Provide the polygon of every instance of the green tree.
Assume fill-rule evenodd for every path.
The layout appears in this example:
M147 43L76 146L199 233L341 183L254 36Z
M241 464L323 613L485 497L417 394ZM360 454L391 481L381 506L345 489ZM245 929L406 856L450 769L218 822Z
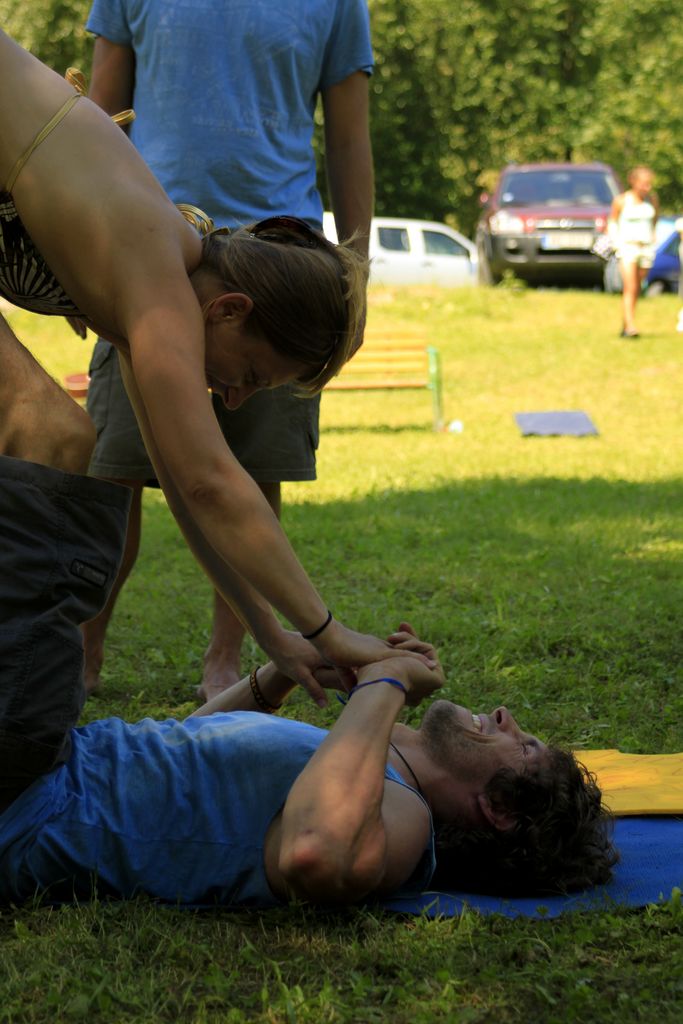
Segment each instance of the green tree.
M601 65L593 86L594 114L584 119L580 127L578 148L582 154L592 153L612 164L625 178L627 171L636 164L648 164L655 172L657 189L664 209L679 213L683 208L683 88L680 71L683 66L683 22L679 0L642 0L635 9L616 0L601 0L597 22L602 48Z
M90 0L0 0L0 23L8 34L46 64L62 75L70 65L79 67L88 73L91 62L92 39L85 30L84 26L90 6Z
M506 162L539 159L572 159L578 125L591 107L590 84L599 63L595 30L595 4L586 0L509 0L497 3L484 0L463 0L456 6L448 0L412 0L370 0L378 73L373 89L373 141L378 172L378 212L395 212L394 193L386 188L384 178L391 173L393 190L400 182L402 213L447 218L470 232L478 214L478 193ZM424 174L423 152L431 173Z
M490 188L505 163L541 160L606 160L622 173L635 162L647 162L654 168L663 202L668 208L683 208L683 96L679 70L683 63L683 21L678 0L646 0L631 10L620 0L459 0L370 0L377 68L372 87L372 127L377 175L377 213L443 218L471 233L479 213L478 192Z
M448 130L435 99L436 74L431 65L434 49L433 31L429 18L429 9L434 0L374 0L371 6L376 63L375 71L371 84L373 149L375 153L377 214L404 216L434 216L441 220L448 211L448 197L444 188L443 162L448 156Z

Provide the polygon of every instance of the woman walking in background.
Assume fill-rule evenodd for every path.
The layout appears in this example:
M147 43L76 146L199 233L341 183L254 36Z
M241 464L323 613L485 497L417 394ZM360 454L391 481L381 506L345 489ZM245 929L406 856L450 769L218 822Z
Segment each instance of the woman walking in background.
M638 165L628 175L629 189L617 196L613 201L608 228L610 236L617 245L617 255L623 284L622 303L623 315L622 338L639 338L639 333L635 324L635 306L645 278L654 261L655 226L658 215L658 201L652 190L654 175L648 167Z

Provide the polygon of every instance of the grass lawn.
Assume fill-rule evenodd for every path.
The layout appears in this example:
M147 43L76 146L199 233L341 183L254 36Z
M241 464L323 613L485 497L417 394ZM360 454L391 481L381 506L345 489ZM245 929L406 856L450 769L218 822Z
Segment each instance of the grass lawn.
M640 342L620 341L619 297L587 292L498 289L374 291L368 325L381 333L414 330L442 350L446 419L462 421L462 432L432 433L430 397L423 393L335 393L324 396L318 483L285 485L284 524L302 560L330 606L344 622L382 635L405 617L440 647L449 678L447 695L479 710L505 702L526 729L577 748L618 746L634 753L683 751L683 539L681 451L683 435L683 337L674 332L678 302L672 295L644 301L639 310ZM356 911L324 915L302 908L256 915L239 912L181 912L140 904L0 911L0 1022L68 1021L309 1022L492 1022L651 1022L683 1020L683 905L676 894L658 907L541 921L513 921L467 913L461 919L433 921ZM160 494L147 493L142 554L112 622L104 687L87 705L84 718L183 715L190 711L210 626L209 588L177 533ZM14 328L56 377L86 367L89 348L60 323L14 314ZM598 438L523 438L512 419L515 411L584 409L599 427ZM301 693L292 700L290 713L325 726L337 712L319 710ZM245 646L245 668L259 656L253 645Z

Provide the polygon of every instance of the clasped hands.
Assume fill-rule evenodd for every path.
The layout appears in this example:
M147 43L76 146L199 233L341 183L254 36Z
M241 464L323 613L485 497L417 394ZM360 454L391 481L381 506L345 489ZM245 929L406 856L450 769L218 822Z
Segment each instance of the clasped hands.
M287 632L275 660L281 672L302 685L319 706L327 706L328 700L324 691L330 689L347 693L356 685L360 672L364 678L391 675L402 683L406 691L406 704L414 706L443 686L445 679L436 651L431 644L419 638L410 624L403 621L385 642L371 636L355 632L335 621L326 632L325 643L314 646L296 633Z

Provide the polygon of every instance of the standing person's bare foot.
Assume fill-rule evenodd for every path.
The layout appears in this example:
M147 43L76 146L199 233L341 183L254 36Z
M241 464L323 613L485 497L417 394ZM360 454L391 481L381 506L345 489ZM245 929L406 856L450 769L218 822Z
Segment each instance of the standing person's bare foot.
M225 690L231 687L240 680L240 654L242 642L244 638L244 627L230 607L218 593L214 591L214 611L211 638L203 660L202 681L195 692L199 701L206 702Z
M239 663L239 653L237 663L232 656L223 656L211 653L211 648L205 654L202 681L196 690L197 699L204 703L233 686L240 680Z

